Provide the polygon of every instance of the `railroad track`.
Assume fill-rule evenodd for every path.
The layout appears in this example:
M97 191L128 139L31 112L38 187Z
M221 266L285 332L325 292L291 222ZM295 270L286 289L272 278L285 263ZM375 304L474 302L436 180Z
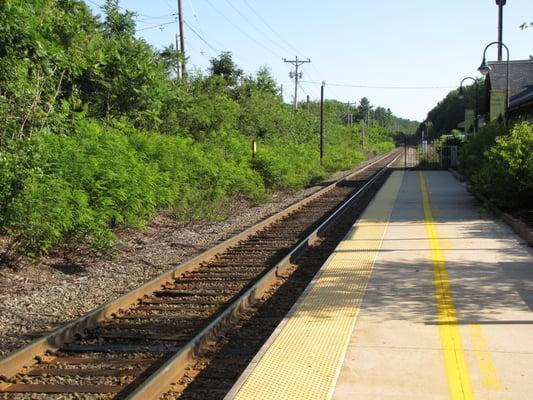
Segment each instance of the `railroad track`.
M343 212L354 206L356 199L364 194L369 195L369 188L378 186L385 176L386 166L399 156L398 150L368 163L349 177L330 186L206 252L166 273L116 300L106 304L14 353L0 361L0 398L36 399L41 398L133 398L140 399L155 398L168 391L172 383L178 381L215 340L258 303L293 271L296 259L308 257L306 250L318 243L335 243L335 234L326 240L320 237ZM334 250L325 246L320 251L323 256Z

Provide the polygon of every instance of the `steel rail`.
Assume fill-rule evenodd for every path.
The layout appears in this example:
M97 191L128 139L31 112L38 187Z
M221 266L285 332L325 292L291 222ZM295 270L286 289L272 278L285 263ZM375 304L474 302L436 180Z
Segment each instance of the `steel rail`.
M373 176L332 214L304 239L288 254L252 286L247 290L206 327L172 357L168 360L126 398L132 400L156 399L168 391L173 383L180 379L199 356L205 353L204 347L210 342L217 340L230 326L234 322L239 319L239 315L258 302L273 285L286 274L294 261L308 248L318 241L321 234L333 226L349 207L381 177L401 155L397 155L394 159Z
M312 202L344 182L394 154L397 150L393 151L369 161L364 164L345 177L320 190L308 197L299 201L240 233L167 271L135 289L94 309L88 313L62 326L45 336L34 341L0 360L0 377L7 380L13 377L23 368L35 365L48 352L58 351L63 345L76 339L76 335L81 335L87 330L94 328L101 322L112 317L115 313L133 306L146 295L152 293L186 273L196 270L203 263L212 259L217 254L223 252L237 243L246 239L267 226L281 219L303 206Z

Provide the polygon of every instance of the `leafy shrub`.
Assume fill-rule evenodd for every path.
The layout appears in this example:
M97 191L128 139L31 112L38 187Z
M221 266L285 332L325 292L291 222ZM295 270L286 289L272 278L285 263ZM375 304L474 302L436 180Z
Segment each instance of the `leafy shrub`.
M159 209L169 209L180 219L210 218L216 215L220 205L235 196L262 202L271 190L295 190L326 176L328 172L355 167L363 158L359 127L347 127L343 118L346 112L346 104L328 100L325 107L326 130L324 163L319 160L319 102L307 102L296 112L280 98L277 85L266 67L254 75L247 75L232 62L229 52L211 60L210 73L190 72L187 79L177 79L176 72L180 57L172 47L157 51L136 36L134 15L122 9L117 0L106 0L103 7L105 18L93 16L87 4L80 0L63 1L0 1L0 234L12 236L20 252L33 256L45 253L53 246L72 241L87 240L98 246L109 246L113 241L115 228L124 226L142 229ZM365 115L373 115L377 123L367 133L367 151L388 151L392 146L388 132L394 121L391 111L380 108L371 110L367 99ZM252 139L259 140L259 152L253 160L250 145Z
M109 229L118 225L142 228L158 207L156 167L143 162L128 144L127 138L113 129L104 129L95 123L81 122L70 136L49 134L37 135L20 146L16 146L2 158L16 162L2 162L2 173L15 178L2 184L9 187L2 198L3 228L21 243L21 247L26 253L35 254L46 251L50 246L72 239L90 237L99 244L108 244L112 236Z
M258 151L252 162L253 167L261 176L267 187L276 190L295 190L316 179L325 176L325 170L320 166L318 150L313 152L308 146L297 145L293 143L273 143L269 144L260 144Z
M484 161L487 155L487 151L495 144L497 137L507 134L507 130L505 126L498 122L493 122L480 129L476 135L470 138L461 148L459 156L459 171L468 179L470 179L473 173L478 170L480 166Z
M490 198L498 205L505 209L519 209L523 207L530 207L533 203L533 125L529 123L522 123L515 126L508 135L496 137L495 144L484 153L485 157L478 166L471 174L471 180L475 187Z

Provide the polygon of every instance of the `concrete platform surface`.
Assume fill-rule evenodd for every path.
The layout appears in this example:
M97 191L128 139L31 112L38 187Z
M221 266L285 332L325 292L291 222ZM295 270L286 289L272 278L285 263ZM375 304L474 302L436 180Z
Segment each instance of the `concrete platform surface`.
M533 399L533 250L504 224L494 220L447 171L395 171L343 242L338 247L300 300L250 365L227 398L250 399ZM325 308L324 298L331 299Z

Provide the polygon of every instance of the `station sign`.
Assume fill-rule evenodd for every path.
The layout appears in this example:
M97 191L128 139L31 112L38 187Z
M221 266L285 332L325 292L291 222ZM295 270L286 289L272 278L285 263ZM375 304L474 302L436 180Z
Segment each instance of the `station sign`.
M506 92L502 90L491 90L490 101L490 120L493 121L497 119L501 116L504 118L505 114Z

